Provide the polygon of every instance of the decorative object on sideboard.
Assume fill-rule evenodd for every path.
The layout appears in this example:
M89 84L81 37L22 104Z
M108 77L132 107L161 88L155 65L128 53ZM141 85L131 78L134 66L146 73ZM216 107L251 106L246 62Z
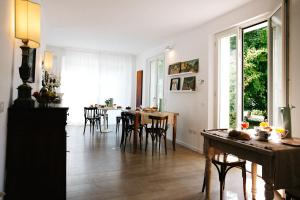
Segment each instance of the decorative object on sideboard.
M113 98L108 98L110 99L106 99L105 102L106 106L109 107L113 107Z
M176 91L180 90L180 78L172 78L170 82L170 90L172 91Z
M50 102L51 103L61 103L62 93L56 93L56 87L57 89L60 85L60 79L55 75L50 73L53 66L53 56L52 52L48 51L45 51L44 55L43 66L42 87L40 91L41 92L34 92L33 95L39 104L40 107L48 107Z
M32 48L38 48L40 45L40 5L32 2L28 0L16 0L15 9L15 37L22 40L23 44L20 48L22 49L22 63L19 69L19 74L21 79L23 83L18 88L18 96L14 103L15 107L34 107L34 102L31 96L31 92L32 88L27 84L29 82L30 76L34 73L30 67L30 64L33 64L33 57L30 57L30 53L32 53Z
M194 76L190 76L192 77L184 77L182 88L182 90L196 91L196 77Z

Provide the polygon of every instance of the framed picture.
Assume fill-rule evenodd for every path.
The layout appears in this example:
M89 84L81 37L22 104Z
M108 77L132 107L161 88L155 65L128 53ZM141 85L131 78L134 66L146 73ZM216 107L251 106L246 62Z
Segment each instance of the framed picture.
M34 83L35 79L35 72L36 56L36 49L29 49L28 65L30 69L30 76L28 80L29 83Z
M180 78L172 78L170 82L170 90L172 91L176 91L180 90Z
M196 89L196 77L194 76L190 76L192 77L184 77L183 83L182 90L186 90L195 91Z
M175 74L179 74L180 73L181 63L174 63L176 64L169 65L168 74L170 75Z
M197 73L199 70L199 59L196 59L192 60L184 62L181 63L181 67L180 72L182 73L186 72L190 72Z

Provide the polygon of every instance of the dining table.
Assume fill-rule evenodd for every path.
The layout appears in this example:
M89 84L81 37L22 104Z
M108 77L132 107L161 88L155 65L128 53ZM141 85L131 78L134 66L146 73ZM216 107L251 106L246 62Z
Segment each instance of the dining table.
M104 116L103 119L104 117L103 122L103 128L101 129L101 133L108 133L112 131L106 127L108 127L108 122L105 116L106 116L108 111L113 110L121 110L121 108L120 107L112 106L100 106L100 105L96 107L100 110L101 110ZM101 124L100 125L101 127Z
M140 110L124 110L127 112L131 112L135 114L136 115L135 120L135 125L134 132L133 143L134 151L136 151L138 144L138 130L140 125L150 124L151 123L151 119L150 121L149 116L168 116L168 125L171 126L172 126L172 144L174 152L176 149L176 143L177 123L177 118L179 115L179 113L173 112L164 111L162 112L157 111L153 112L146 111Z
M287 141L293 141L293 138L285 140L280 140L282 139L261 141L254 137L253 137L248 141L236 139L228 136L228 130L219 130L203 130L201 133L204 138L204 151L206 159L205 167L206 169L206 199L211 199L210 193L211 187L211 162L214 155L219 151L235 155L242 159L247 160L252 162L251 170L252 174L252 196L255 200L256 194L256 186L257 166L258 164L262 166L262 178L265 182L265 199L270 200L274 200L274 190L285 189L300 188L300 146L296 146L283 144Z

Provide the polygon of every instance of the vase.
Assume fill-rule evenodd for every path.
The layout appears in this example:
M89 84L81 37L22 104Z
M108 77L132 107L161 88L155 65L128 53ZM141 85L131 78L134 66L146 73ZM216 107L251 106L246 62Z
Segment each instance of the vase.
M48 108L49 107L49 103L45 102L39 102L39 108Z

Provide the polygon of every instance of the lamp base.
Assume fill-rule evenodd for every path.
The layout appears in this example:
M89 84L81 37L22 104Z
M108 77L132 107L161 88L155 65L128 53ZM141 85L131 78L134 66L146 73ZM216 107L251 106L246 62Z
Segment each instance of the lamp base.
M34 107L34 101L31 97L31 92L32 88L27 84L25 83L21 85L17 88L18 90L18 97L14 102L14 107L25 108L30 108Z

